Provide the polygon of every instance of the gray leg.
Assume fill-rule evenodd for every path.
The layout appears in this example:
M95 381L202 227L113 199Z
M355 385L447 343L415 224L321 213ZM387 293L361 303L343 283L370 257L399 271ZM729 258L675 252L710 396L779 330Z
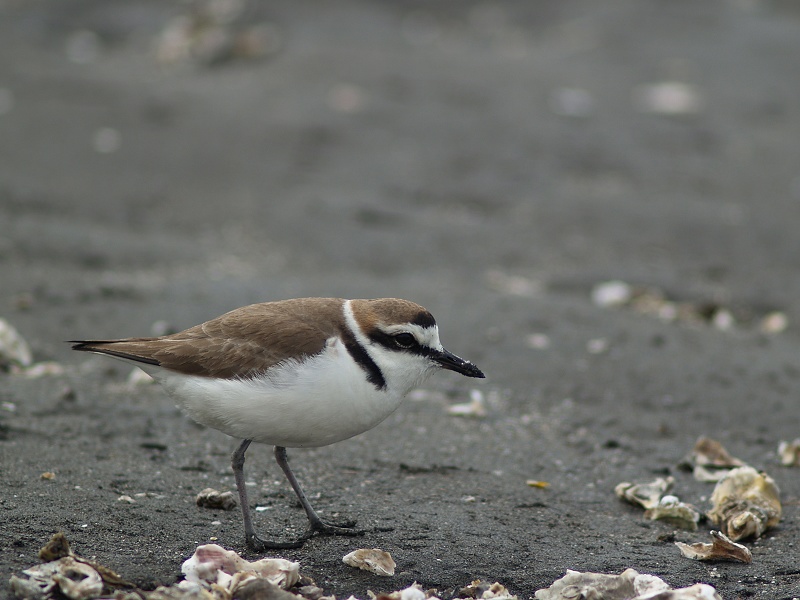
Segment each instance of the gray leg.
M308 536L294 542L276 542L263 540L256 535L252 522L248 501L243 469L245 458L245 454L252 440L244 440L238 448L232 455L231 462L239 497L242 513L246 537L247 546L252 550L258 552L268 549L276 549L297 548L302 546Z
M296 494L310 522L310 526L309 535L318 532L326 534L355 536L356 535L363 535L364 532L352 529L355 525L355 521L344 523L339 526L326 523L321 519L310 504L306 496L289 465L285 447L275 446L274 451L276 460Z

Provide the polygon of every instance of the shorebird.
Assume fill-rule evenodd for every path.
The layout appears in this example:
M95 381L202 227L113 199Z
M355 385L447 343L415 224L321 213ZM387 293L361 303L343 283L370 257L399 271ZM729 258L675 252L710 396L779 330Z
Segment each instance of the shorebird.
M446 350L441 344L434 316L416 303L394 298L374 299L304 298L248 305L178 333L157 337L72 341L74 350L94 352L133 363L152 376L193 420L244 441L233 452L231 462L241 506L247 546L254 551L299 547L315 533L357 535L353 522L336 525L323 521L310 504L289 465L286 447L324 447L372 429L396 410L405 396L437 370L447 369L469 377L484 378L480 368ZM256 535L250 513L244 476L245 452L253 441L273 445L275 458L306 512L310 525L304 536L292 542L265 540Z

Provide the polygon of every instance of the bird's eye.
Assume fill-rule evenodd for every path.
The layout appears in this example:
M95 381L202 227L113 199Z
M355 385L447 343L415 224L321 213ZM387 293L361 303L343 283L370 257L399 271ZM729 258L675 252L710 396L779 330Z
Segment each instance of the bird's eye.
M393 338L397 346L404 349L408 349L413 347L417 343L415 338L412 334L408 333L400 333L393 336Z

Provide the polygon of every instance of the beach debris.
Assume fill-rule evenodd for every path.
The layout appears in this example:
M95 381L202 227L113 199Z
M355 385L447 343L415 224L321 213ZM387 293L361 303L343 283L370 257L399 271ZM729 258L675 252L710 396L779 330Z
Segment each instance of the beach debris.
M57 362L53 361L43 361L23 367L12 365L10 369L12 374L19 375L29 379L35 379L46 376L56 376L64 374L65 370L64 366Z
M27 580L13 575L10 580L11 589L15 596L21 598L44 598L51 597L56 590L71 600L86 600L98 597L103 591L103 581L99 573L89 565L78 560L71 555L24 570Z
M505 586L497 582L491 584L479 580L475 580L468 585L460 589L456 596L459 598L467 598L479 600L517 600L517 596L510 593Z
M45 480L52 480L56 478L56 474L52 472L44 472L40 474L40 479Z
M631 503L642 507L646 509L652 509L658 506L661 499L672 486L674 482L674 478L670 476L666 478L658 478L651 482L637 484L626 482L622 482L615 487L615 492L618 497Z
M416 582L407 588L389 593L380 595L381 600L433 600L420 585Z
M315 581L309 577L301 575L300 579L292 591L306 600L321 600L324 596L324 590L316 585ZM330 600L329 596L323 600Z
M29 345L21 335L7 320L0 318L0 370L9 370L12 366L23 367L28 367L33 364L33 356Z
M540 350L545 350L549 349L551 345L551 341L550 337L546 334L542 333L533 333L525 337L525 342L528 347L533 349Z
M734 469L723 479L718 482L711 497L713 507L708 516L731 540L736 541L752 537L757 539L768 529L777 525L782 515L782 508L780 500L780 491L776 483L770 476L751 467L745 466Z
M513 275L497 269L490 269L485 275L488 287L493 290L506 295L535 298L542 294L543 286L541 282L521 276Z
M275 54L280 51L284 44L282 32L274 25L258 17L258 4L252 0L193 0L188 2L186 11L171 19L160 35L156 45L156 58L163 63L176 63L193 61L206 66L213 66L236 60L259 60Z
M618 575L574 571L568 569L566 575L552 584L549 588L535 591L536 600L571 600L586 599L609 600L722 600L713 587L706 584L696 584L687 588L673 589L665 582L657 576L639 573L630 567Z
M212 488L206 488L199 492L196 497L196 503L198 507L219 510L233 510L237 505L237 501L232 491L221 492Z
M548 489L551 485L549 482L541 480L526 480L526 485L530 487L541 489Z
M678 81L665 81L638 86L633 93L633 103L639 112L673 116L677 116L697 113L702 110L704 102L701 92L696 85Z
M261 578L285 590L295 585L299 580L299 563L277 558L265 558L251 562L242 558L234 551L229 551L215 544L205 544L197 547L193 555L183 563L181 570L187 582L213 584L232 591L240 587L251 578Z
M597 283L591 290L591 299L595 305L606 308L623 306L629 303L633 297L634 293L634 287L623 281L615 280Z
M25 377L29 379L34 379L46 376L62 375L65 371L63 365L54 361L33 362L33 355L28 343L10 323L4 319L0 318L0 372L7 372L11 374Z
M698 530L698 524L702 517L701 513L692 505L681 501L675 495L665 495L659 501L657 505L645 511L644 517L651 520L661 520L681 529L692 531Z
M712 543L701 543L688 544L681 542L675 542L675 544L680 550L684 556L691 559L705 561L722 560L737 561L747 563L752 563L752 555L749 549L742 545L734 542L721 532L712 530L710 534L712 537Z
M780 457L781 464L785 466L791 466L793 467L800 466L800 437L791 442L781 441L778 447L778 453Z
M776 334L783 333L788 328L789 324L788 316L784 312L778 311L774 311L765 315L761 320L759 325L759 329L762 333L769 334Z
M594 338L589 340L586 344L586 349L588 353L596 355L605 353L609 348L609 341L605 338Z
M772 335L780 334L788 328L789 324L787 314L776 310L765 311L752 307L736 307L726 306L713 299L679 300L672 298L663 290L655 286L635 284L617 280L597 282L590 291L591 300L597 306L604 308L629 308L641 314L654 317L666 322L677 322L706 324L722 331L729 331L738 326L744 326L756 329L762 333Z
M615 488L615 492L618 497L628 502L645 508L644 517L651 520L663 520L676 527L692 531L696 530L702 515L694 506L683 502L675 495L667 495L666 493L672 486L675 478L671 477L658 478L651 482L635 484L627 482L620 483Z
M454 416L473 417L485 417L487 413L486 409L486 405L483 393L477 389L470 390L470 402L453 404L447 407L447 413Z
M29 599L50 598L57 592L71 600L86 600L97 597L102 594L105 586L112 588L134 588L133 584L124 580L112 570L97 563L74 554L65 535L61 532L53 535L46 545L40 550L38 556L45 563L25 570L21 573L27 577L12 576L10 580L11 589L15 597Z
M384 576L394 576L396 564L389 553L375 547L374 549L358 549L344 556L342 560L347 565L371 572L377 575Z
M699 481L716 482L727 476L733 469L746 466L746 463L732 456L719 441L702 436L697 441L691 453L691 458L688 462L694 465L692 469L694 478Z

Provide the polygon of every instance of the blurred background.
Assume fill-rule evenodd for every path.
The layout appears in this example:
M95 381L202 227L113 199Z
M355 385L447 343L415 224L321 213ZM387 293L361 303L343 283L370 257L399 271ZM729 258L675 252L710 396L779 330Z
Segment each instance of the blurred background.
M3 276L6 303L18 293L71 295L83 284L122 288L187 284L253 286L253 295L352 294L361 284L401 295L407 278L427 273L438 285L421 293L446 304L455 286L482 286L492 268L557 286L586 286L601 278L619 278L670 288L679 296L742 304L757 311L783 307L797 317L799 239L792 231L800 210L797 4L785 1L639 2L259 2L247 0L47 2L5 0L2 5L0 76L0 196L3 264L15 267Z
M454 436L478 436L474 448L419 438L412 445L434 462L468 461L481 473L504 472L570 482L614 516L617 500L606 496L618 479L672 466L700 434L716 434L742 458L771 464L778 441L800 433L796 403L800 276L800 4L792 0L610 0L333 2L282 0L0 0L0 313L28 339L36 359L78 364L61 340L148 334L155 325L183 328L249 302L301 296L407 297L435 313L446 347L475 361L487 372L490 427L449 431ZM557 535L550 550L532 549L544 563L537 585L586 559L597 569L630 567L629 560L581 538L564 549ZM2 394L16 404L58 396L61 384L40 388L6 379ZM330 460L362 451L396 462L402 439L375 450L367 436ZM652 569L682 569L675 583L708 575L693 564L665 567L665 548ZM414 407L388 425L414 428L414 418L441 419ZM517 563L499 560L518 581L533 559L522 550ZM466 395L465 382L431 383L454 398ZM512 508L530 490L499 486ZM772 591L789 594L798 578L787 572ZM475 556L446 581L474 575ZM20 478L25 479L19 447L8 447ZM786 485L797 509L796 474ZM514 544L514 522L498 525ZM720 584L737 591L736 573ZM576 500L565 488L559 507ZM587 530L615 526L587 520Z

